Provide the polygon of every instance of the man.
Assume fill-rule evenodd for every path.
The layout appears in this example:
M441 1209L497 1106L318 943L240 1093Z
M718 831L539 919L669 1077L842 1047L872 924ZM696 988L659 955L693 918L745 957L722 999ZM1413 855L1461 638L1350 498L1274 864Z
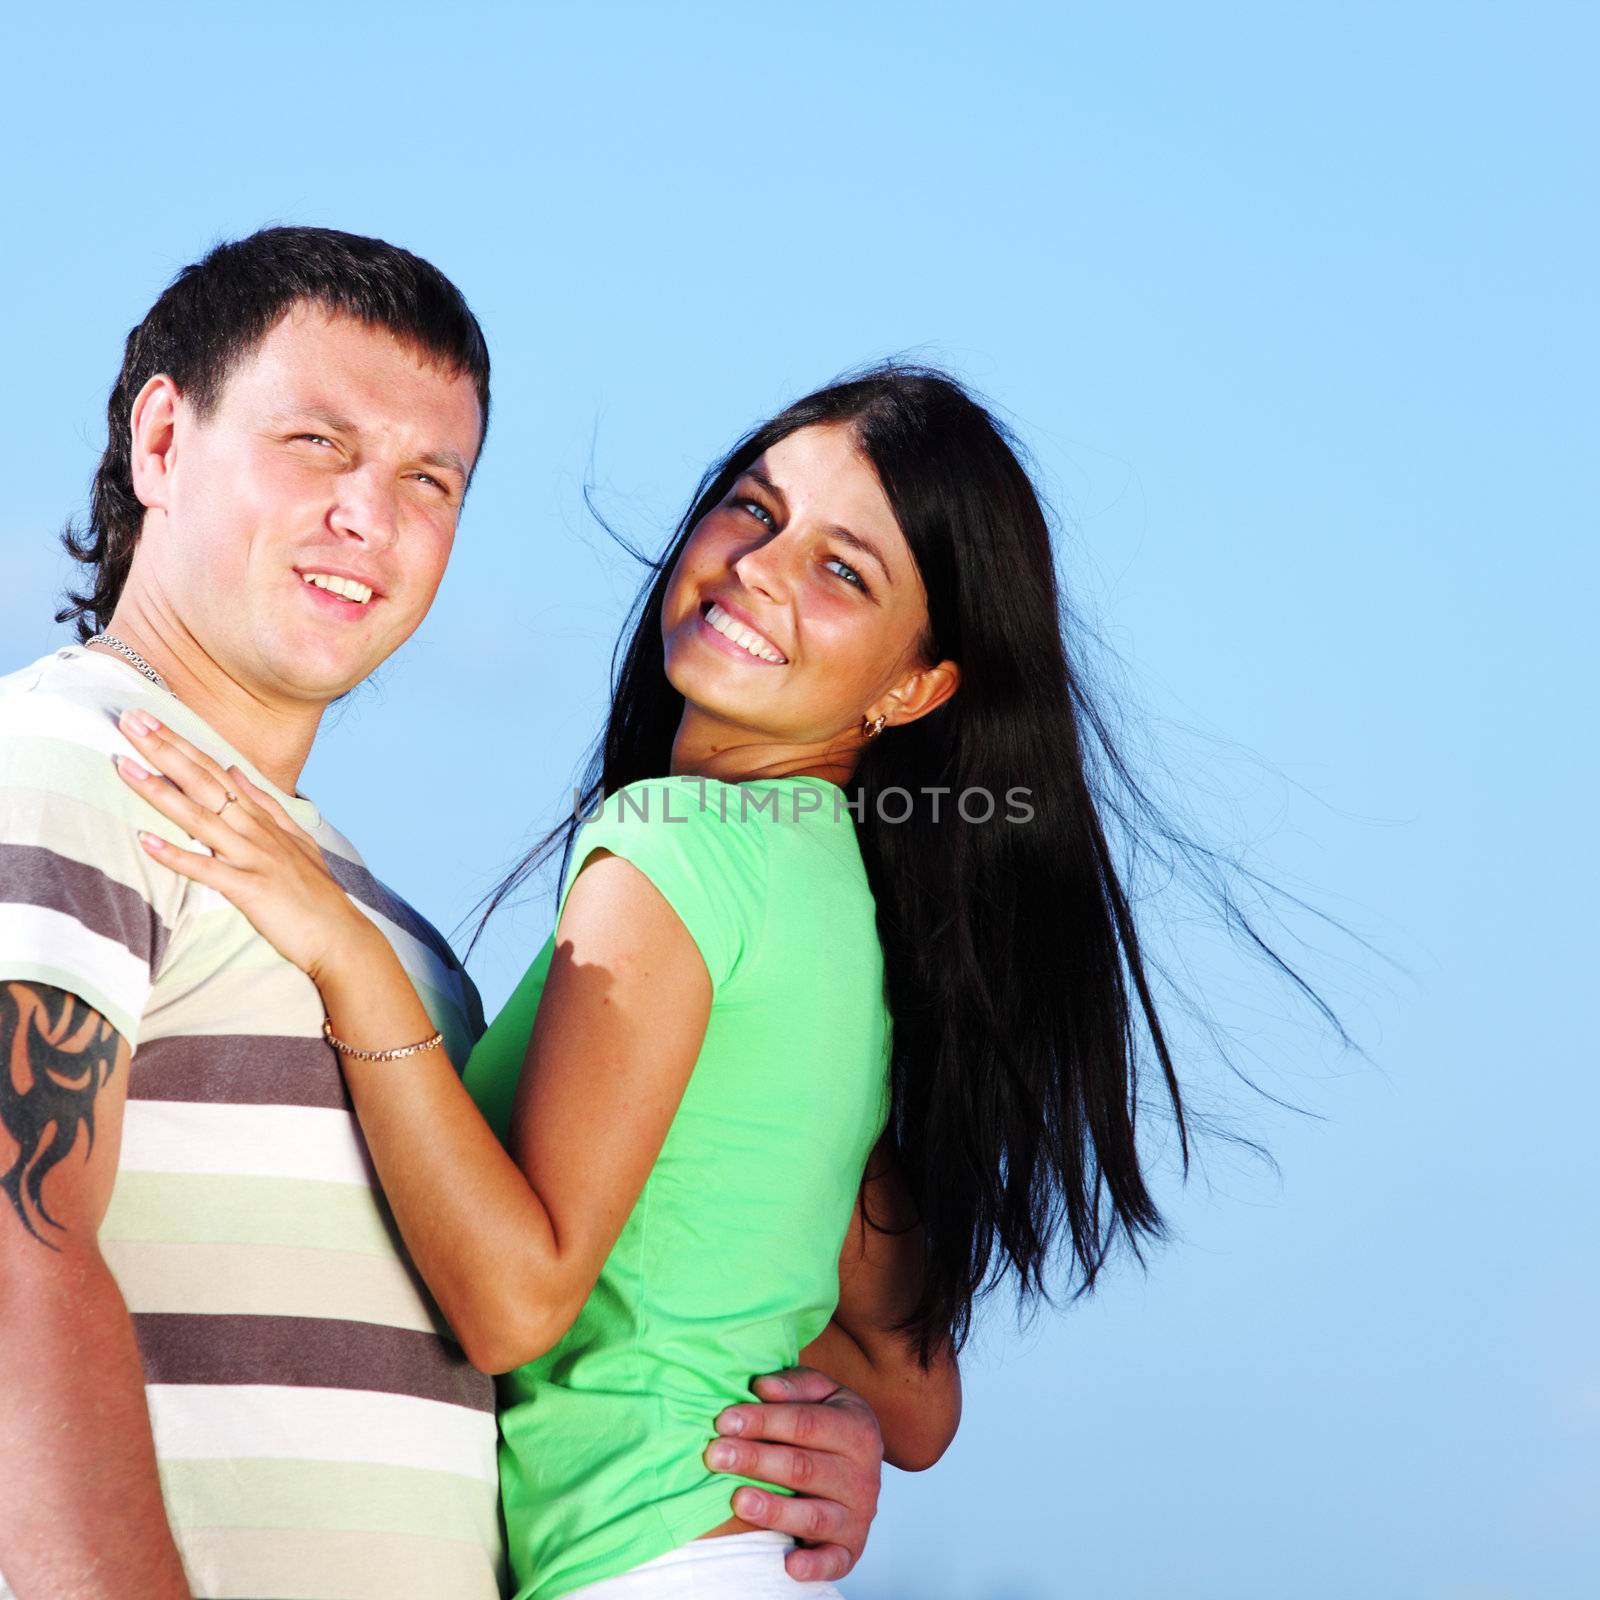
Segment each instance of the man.
M463 1359L403 1255L321 1027L316 990L219 897L160 869L138 846L136 829L166 830L112 771L118 712L143 706L226 764L239 763L317 837L341 883L394 944L460 1065L483 1023L473 987L436 931L367 872L355 850L296 789L324 710L408 639L434 599L489 416L489 361L478 326L456 289L426 262L380 242L320 229L272 229L218 249L180 274L129 339L79 554L92 580L70 609L85 640L0 680L0 1336L7 1363L0 1403L0 1566L19 1599L113 1596L495 1597L504 1583L491 1383ZM881 1445L870 1410L854 1395L803 1369L762 1392L794 1402L743 1408L722 1469L810 1491L799 1499L740 1489L733 1507L747 1520L815 1541L789 1558L795 1577L838 1577L858 1556L875 1504Z

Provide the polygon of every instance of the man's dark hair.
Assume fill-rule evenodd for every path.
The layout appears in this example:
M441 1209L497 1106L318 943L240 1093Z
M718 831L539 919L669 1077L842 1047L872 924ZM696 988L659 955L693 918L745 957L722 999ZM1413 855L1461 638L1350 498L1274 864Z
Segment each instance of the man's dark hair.
M153 375L167 374L202 417L217 403L234 368L296 303L307 302L388 330L446 369L474 381L484 430L488 426L490 362L482 330L458 289L429 262L384 241L324 228L275 226L215 247L201 261L184 267L128 337L122 367L108 401L108 443L94 478L86 527L68 526L62 539L72 556L91 570L92 579L81 592L70 591L56 621L76 620L80 640L107 626L124 587L145 514L132 483L130 417L133 400Z

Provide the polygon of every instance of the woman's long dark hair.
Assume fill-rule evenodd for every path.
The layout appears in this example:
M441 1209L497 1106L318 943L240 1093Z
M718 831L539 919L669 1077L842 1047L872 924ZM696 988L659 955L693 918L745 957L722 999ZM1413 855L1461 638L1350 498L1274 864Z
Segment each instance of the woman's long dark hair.
M1047 516L1007 430L953 378L928 368L886 365L812 393L747 435L706 475L637 605L614 664L610 721L581 781L575 814L543 838L486 900L483 920L560 845L564 871L581 815L631 781L665 775L685 702L665 674L660 618L671 573L694 528L764 452L801 427L846 424L876 472L921 574L928 598L927 662L957 661L960 687L939 709L868 742L848 790L875 905L892 1027L890 1135L927 1241L924 1294L904 1327L924 1352L965 1339L975 1299L1013 1273L1023 1297L1046 1291L1053 1246L1063 1243L1081 1294L1092 1287L1113 1246L1161 1235L1164 1224L1141 1167L1136 1128L1142 1076L1153 1064L1175 1123L1184 1171L1191 1153L1184 1103L1130 902L1107 836L1108 816L1124 830L1155 815L1070 660ZM968 789L994 796L996 812L988 822L963 821L955 802ZM1299 984L1225 895L1225 916ZM1025 789L1029 821L1006 821L1007 793ZM908 791L917 803L903 822L904 799L878 804L888 790Z

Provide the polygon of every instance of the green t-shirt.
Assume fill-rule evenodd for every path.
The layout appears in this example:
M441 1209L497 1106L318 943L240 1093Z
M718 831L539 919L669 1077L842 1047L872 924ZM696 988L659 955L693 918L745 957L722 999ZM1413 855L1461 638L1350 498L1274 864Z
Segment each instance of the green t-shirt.
M738 1479L708 1471L701 1458L720 1409L752 1398L751 1379L787 1367L830 1320L838 1295L837 1261L867 1158L886 1120L889 1025L873 901L843 790L818 778L786 778L738 784L684 776L639 781L611 796L576 837L556 915L589 853L601 847L634 863L669 902L695 941L713 984L709 1026L684 1097L642 1193L573 1328L552 1351L500 1380L500 1473L510 1553L518 1600L547 1600L631 1568L699 1536L728 1518ZM553 935L471 1056L464 1081L502 1138L554 947Z

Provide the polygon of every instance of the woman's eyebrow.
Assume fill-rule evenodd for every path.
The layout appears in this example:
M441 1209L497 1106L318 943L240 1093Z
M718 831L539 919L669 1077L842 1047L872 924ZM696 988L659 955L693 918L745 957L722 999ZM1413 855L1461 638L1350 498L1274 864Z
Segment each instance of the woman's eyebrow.
M777 501L781 509L787 510L787 500L782 491L757 467L752 466L744 470L742 476L751 479Z
M854 549L862 552L875 561L882 572L886 581L892 584L893 578L882 556L874 545L841 525L833 525L829 531L834 536Z
M893 583L893 578L881 553L873 544L841 525L833 525L829 530L831 535L871 558L882 572L886 582ZM753 466L746 469L742 476L753 481L778 502L781 508L787 511L787 501L782 491L758 468Z

